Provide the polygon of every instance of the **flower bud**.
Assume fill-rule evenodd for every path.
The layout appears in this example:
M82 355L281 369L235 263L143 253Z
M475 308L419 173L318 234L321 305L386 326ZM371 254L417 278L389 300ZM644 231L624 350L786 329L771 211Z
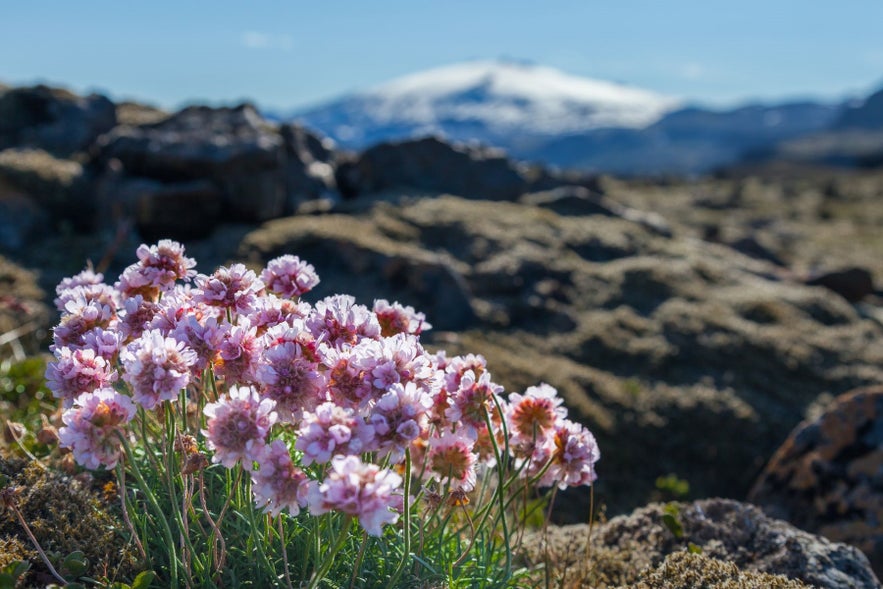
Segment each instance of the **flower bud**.
M3 439L8 444L19 442L26 432L26 429L24 425L20 423L11 421L7 421L3 429Z

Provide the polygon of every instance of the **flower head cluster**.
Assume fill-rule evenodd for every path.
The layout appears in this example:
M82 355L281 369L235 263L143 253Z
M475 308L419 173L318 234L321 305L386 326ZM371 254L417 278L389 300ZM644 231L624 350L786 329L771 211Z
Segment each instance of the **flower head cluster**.
M77 461L88 468L95 469L102 465L110 469L115 467L122 453L120 436L125 435L123 428L134 416L136 408L133 402L127 397L109 388L100 388L92 392L84 393L77 397L72 407L63 414L62 418L65 425L59 430L59 439L62 445L71 449Z
M284 255L271 261L261 275L261 279L269 291L282 297L292 299L297 298L313 289L319 282L319 278L312 265L293 255Z
M402 478L396 473L373 464L363 462L356 456L335 456L331 461L331 470L325 480L320 485L311 487L308 500L311 513L318 515L333 510L358 517L361 525L370 535L381 536L383 524L393 524L398 520L402 502Z
M212 461L229 468L239 465L250 473L255 503L272 515L309 509L314 515L333 510L354 515L369 534L380 535L383 525L396 522L404 501L404 462L411 459L412 485L424 486L428 496L446 491L464 498L506 453L513 459L500 462L531 485L566 487L593 483L599 452L593 436L583 426L570 422L556 390L545 384L503 397L503 388L494 382L483 357L475 355L448 357L442 352L429 354L420 343L420 334L431 327L421 312L400 304L378 299L370 309L346 294L330 296L310 304L299 299L319 283L313 266L290 254L271 260L260 275L239 263L197 276L181 244L165 240L138 249L138 262L127 268L113 287L103 283L101 275L88 270L62 282L56 291L63 318L54 333L54 361L45 372L51 389L67 409L61 442L73 449L75 458L87 467L112 466L119 460L120 436L138 407L140 420L169 409L201 423L189 432L201 429ZM204 404L202 415L192 409Z
M262 399L252 387L232 387L228 396L206 406L204 412L208 418L207 429L203 432L207 439L209 448L215 451L212 460L231 469L237 462L260 460L269 431L278 418L273 410L275 403L269 399Z

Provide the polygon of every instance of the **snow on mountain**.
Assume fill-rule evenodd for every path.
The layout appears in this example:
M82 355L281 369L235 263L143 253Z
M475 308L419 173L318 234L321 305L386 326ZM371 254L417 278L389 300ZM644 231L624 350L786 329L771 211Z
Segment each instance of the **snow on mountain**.
M358 148L377 141L437 133L452 140L467 141L473 140L506 147L526 142L532 143L544 137L581 133L600 128L644 128L678 106L674 99L647 91L619 84L570 75L550 67L513 62L493 60L461 63L412 74L294 115L295 119L328 135L345 146Z

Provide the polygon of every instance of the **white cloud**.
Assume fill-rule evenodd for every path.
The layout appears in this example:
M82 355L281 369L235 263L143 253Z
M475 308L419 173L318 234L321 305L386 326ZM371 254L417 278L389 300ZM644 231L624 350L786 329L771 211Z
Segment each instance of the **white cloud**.
M290 35L280 34L272 34L255 31L244 31L240 37L240 42L242 46L251 49L271 49L289 51L293 48L293 40Z

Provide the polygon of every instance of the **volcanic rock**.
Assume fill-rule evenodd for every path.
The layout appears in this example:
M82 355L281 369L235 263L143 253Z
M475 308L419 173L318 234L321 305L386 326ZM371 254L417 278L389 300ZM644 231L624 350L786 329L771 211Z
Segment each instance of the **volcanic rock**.
M549 528L546 538L541 531L525 538L526 558L530 564L545 561L544 552L547 548L555 573L571 583L582 582L584 586L602 587L646 582L659 574L640 572L659 567L669 556L688 551L698 552L707 557L735 565L743 575L753 572L779 575L820 588L841 589L847 588L878 589L880 585L866 558L858 549L805 532L786 522L768 517L756 506L725 499L708 499L687 503L652 504L591 528L586 524Z
M11 148L0 152L0 180L11 189L33 202L33 207L45 212L54 222L71 224L80 229L92 228L94 222L95 204L89 194L87 176L81 164L75 161L57 158L43 150L27 148L23 149Z
M81 97L65 90L39 85L40 86L14 88L0 94L0 149L11 147L31 147L45 150L56 156L65 157L77 152L86 150L98 137L116 125L115 105L107 98L97 94Z
M528 190L530 183L524 172L500 151L476 146L452 145L434 136L406 141L382 143L367 149L352 162L341 164L338 170L337 183L344 198L399 189L420 193L438 194L447 193L469 198L478 198L490 200L513 200Z
M240 222L265 221L293 211L296 199L316 197L333 187L330 152L320 141L302 129L288 126L283 132L263 119L251 105L243 105L233 108L190 107L152 124L118 127L101 139L97 162L112 169L116 161L127 176L152 180L172 186L160 192L188 192L179 184L208 180L220 196L219 203L222 219ZM167 235L178 237L197 234L199 229L193 227ZM200 224L201 208L191 208L186 213ZM196 205L204 202L202 197L190 200ZM161 226L163 222L150 220L150 224Z
M784 519L802 528L836 541L852 544L864 551L878 575L883 574L883 387L871 387L840 395L817 419L800 424L775 453L749 493L749 500L761 506L771 516Z
M806 284L812 286L822 286L838 294L851 303L857 303L874 292L873 278L871 272L864 268L852 267L820 274L807 279Z
M534 205L443 197L378 203L357 213L285 219L269 223L244 239L238 256L258 264L283 253L294 253L314 264L323 282L316 297L336 292L353 293L365 305L381 297L412 305L437 327L424 340L455 353L481 353L487 357L491 373L510 392L544 381L560 389L572 416L592 428L602 451L595 499L615 515L657 498L656 478L673 473L689 483L691 496L743 497L770 455L822 394L836 395L858 386L883 382L883 328L831 292L780 279L777 268L719 245L680 236L666 237L630 219L593 214L565 216ZM554 516L560 522L584 521L589 496L567 492Z

